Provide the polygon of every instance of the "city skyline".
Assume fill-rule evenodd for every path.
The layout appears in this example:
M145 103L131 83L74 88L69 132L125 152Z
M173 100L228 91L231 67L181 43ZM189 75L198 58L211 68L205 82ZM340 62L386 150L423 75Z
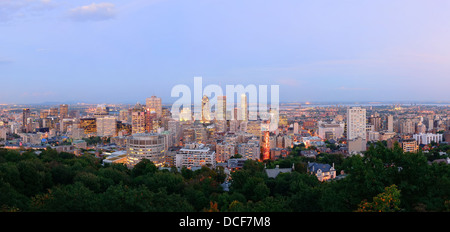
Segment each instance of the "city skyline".
M292 1L275 2L245 1L187 1L166 0L144 1L84 1L20 0L0 2L0 56L1 104L36 104L48 102L68 103L77 102L100 103L144 103L146 98L154 95L163 99L163 103L172 103L177 99L170 96L170 88L179 84L191 86L193 77L202 76L205 85L280 85L280 102L347 102L394 101L405 102L428 101L450 101L450 97L446 88L450 83L448 63L450 59L450 50L447 42L450 37L448 14L450 3L443 1L428 3L421 1L384 1L370 2L350 1L342 2L328 1L314 2Z

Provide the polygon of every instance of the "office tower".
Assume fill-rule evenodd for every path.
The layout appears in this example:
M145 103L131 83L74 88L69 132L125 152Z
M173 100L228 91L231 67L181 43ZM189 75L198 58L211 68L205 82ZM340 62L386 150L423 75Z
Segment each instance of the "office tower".
M144 159L150 160L152 162L157 166L161 166L165 153L165 137L159 134L135 134L127 138L127 164L132 167Z
M347 140L352 140L358 138L358 137L363 139L364 141L366 138L366 109L365 109L358 107L347 108Z
M141 112L137 111L138 112L132 112L132 134L143 133L145 133L146 129L146 121L145 112Z
M227 118L227 113L226 108L227 110L226 103L226 96L218 96L217 98L217 102L216 119L219 120L226 120Z
M24 127L28 125L28 118L32 117L31 116L31 112L30 109L23 109L23 110L22 116L23 124Z
M156 96L152 96L152 97L146 99L146 108L152 111L152 110L156 112L156 116L159 118L162 117L162 103L161 98L157 98Z
M84 132L86 135L91 134L97 134L97 126L96 119L94 118L82 118L81 120L80 118L80 123L79 127L84 129Z
M49 111L49 115L47 116L51 116L56 117L58 116L58 108L54 107L56 108L50 108Z
M246 121L248 120L248 107L247 96L246 94L242 94L241 97L240 113L241 117L237 119L239 120Z
M389 132L393 132L394 130L394 120L393 115L389 115L387 118L387 131Z
M60 110L59 115L60 119L68 118L69 113L68 106L67 104L63 104L61 105L60 106Z
M154 131L158 128L157 117L156 112L154 111L149 111L148 108L145 112L145 131L148 133L156 132Z
M202 99L202 113L201 122L205 123L209 123L211 119L211 112L209 99L205 94Z
M97 132L97 136L102 137L112 137L116 135L117 131L117 121L115 117L109 116L108 117L98 118L96 120Z

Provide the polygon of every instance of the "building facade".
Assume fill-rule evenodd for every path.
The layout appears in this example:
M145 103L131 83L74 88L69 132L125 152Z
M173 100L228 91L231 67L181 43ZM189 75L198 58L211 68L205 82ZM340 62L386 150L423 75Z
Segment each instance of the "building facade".
M161 166L165 153L165 137L161 135L157 134L148 134L142 133L144 134L135 134L127 138L126 146L127 152L127 165L132 167L144 159L147 159L151 161L157 166Z

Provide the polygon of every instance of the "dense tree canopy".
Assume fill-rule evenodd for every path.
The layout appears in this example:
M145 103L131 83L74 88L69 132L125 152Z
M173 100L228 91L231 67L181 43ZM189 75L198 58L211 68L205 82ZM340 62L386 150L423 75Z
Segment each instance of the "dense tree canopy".
M68 153L59 153L51 149L43 150L39 155L32 151L0 150L0 210L10 212L192 212L353 212L380 211L446 211L450 210L450 166L443 163L429 163L429 157L421 153L405 153L398 147L389 150L382 142L372 145L365 155L345 158L339 155L320 154L316 158L316 162L334 164L339 173L342 169L346 175L345 179L321 182L313 175L306 173L307 159L295 153L285 159L264 162L247 161L241 170L236 170L231 173L231 184L230 191L224 192L221 186L227 176L222 168L212 169L207 167L194 171L186 169L159 170L150 160L144 160L131 169L121 164L101 165L101 160L90 154L86 154L77 157ZM294 165L294 171L280 174L275 178L268 178L264 168L273 168L277 165L281 168L290 168Z

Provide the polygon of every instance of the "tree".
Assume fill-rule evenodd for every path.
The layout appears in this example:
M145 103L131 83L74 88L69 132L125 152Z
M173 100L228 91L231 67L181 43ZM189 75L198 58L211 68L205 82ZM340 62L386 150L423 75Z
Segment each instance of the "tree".
M402 209L399 208L400 204L400 190L398 190L396 185L392 185L390 186L385 188L384 192L381 193L374 197L372 202L362 201L357 210L357 212L398 212Z
M144 159L142 160L134 166L131 172L131 176L134 177L135 177L148 174L150 173L152 174L156 172L158 170L154 163L147 159Z

